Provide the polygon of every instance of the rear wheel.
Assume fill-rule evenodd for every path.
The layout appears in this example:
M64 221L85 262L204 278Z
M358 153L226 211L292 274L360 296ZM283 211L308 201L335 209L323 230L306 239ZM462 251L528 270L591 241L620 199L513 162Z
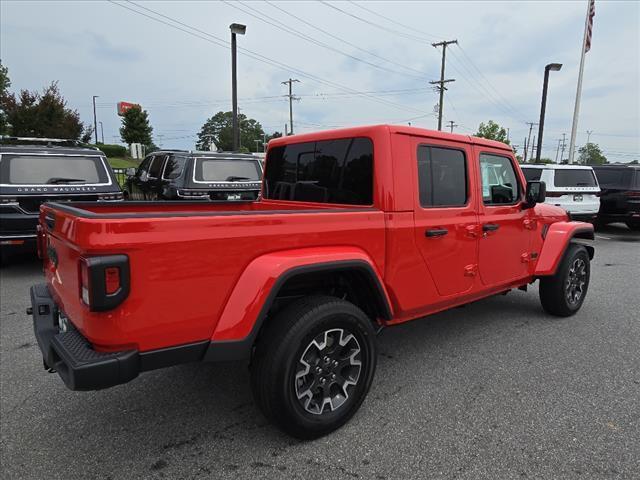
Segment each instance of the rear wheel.
M570 316L576 313L581 307L587 293L590 277L590 262L587 250L582 245L570 244L566 251L555 275L548 277L541 278L539 292L541 303L545 311L555 316Z
M335 297L315 296L305 298L292 304L272 318L257 344L251 367L252 388L256 402L266 417L287 433L298 438L307 439L320 437L342 426L356 413L367 394L373 379L376 365L375 333L371 321L357 306Z

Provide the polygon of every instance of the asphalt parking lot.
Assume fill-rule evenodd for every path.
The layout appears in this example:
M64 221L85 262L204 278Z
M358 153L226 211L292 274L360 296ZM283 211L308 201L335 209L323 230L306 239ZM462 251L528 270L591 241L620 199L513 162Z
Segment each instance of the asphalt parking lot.
M147 373L128 384L97 392L68 392L57 375L45 373L27 314L28 286L42 280L38 261L27 256L0 270L1 421L2 479L232 478L369 479L424 478L498 479L529 478L631 479L640 476L640 235L617 225L597 233L591 284L583 309L573 318L560 319L547 316L540 307L536 285L527 292L516 291L385 331L379 339L381 354L372 390L358 414L344 428L327 437L311 442L297 442L275 430L253 406L246 368L240 364L191 364Z

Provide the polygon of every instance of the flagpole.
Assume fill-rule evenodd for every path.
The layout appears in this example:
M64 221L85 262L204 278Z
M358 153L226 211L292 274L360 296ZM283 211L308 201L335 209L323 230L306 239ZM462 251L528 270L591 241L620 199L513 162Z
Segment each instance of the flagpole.
M570 141L568 163L571 164L574 162L575 146L579 113L582 87L584 64L586 51L587 32L589 21L589 17L591 6L591 1L587 0L587 12L585 22L582 46L578 80L572 127Z

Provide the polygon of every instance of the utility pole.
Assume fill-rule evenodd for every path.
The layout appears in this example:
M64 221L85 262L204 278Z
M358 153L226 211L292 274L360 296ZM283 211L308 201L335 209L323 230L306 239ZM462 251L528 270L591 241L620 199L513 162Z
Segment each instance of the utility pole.
M531 151L530 160L533 160L534 158L534 152L536 148L536 135L534 135L533 141L531 145ZM535 164L535 161L534 162Z
M100 97L95 95L92 97L93 101L93 105L94 125L95 143L97 146L98 140L97 125L96 106L95 100Z
M237 46L236 35L244 35L246 32L246 26L238 23L234 23L230 24L231 36L232 74L232 151L238 151L240 147L240 132L238 118L237 93Z
M528 162L527 161L528 149L531 143L530 141L531 139L531 135L533 127L538 125L538 123L531 122L527 122L527 125L529 125L529 132L527 141L525 143L524 157L523 158L524 163Z
M287 81L280 82L283 84L288 84L289 90L289 94L284 96L289 97L290 123L290 130L289 135L293 135L294 131L293 124L293 120L292 101L301 99L299 97L295 97L292 93L292 83L299 82L299 80L291 78Z
M446 47L451 44L458 44L457 40L453 40L449 41L444 41L436 43L431 43L434 48L442 47L442 54L441 73L439 81L434 81L428 82L433 85L438 85L437 87L439 91L439 102L438 125L438 130L441 131L442 129L443 103L444 92L446 89L444 84L455 81L455 79L449 79L445 80L445 67L446 51Z
M455 127L459 126L453 122L455 121L451 121L447 122L449 123L450 132L453 133L453 131L454 127Z
M563 135L561 151L561 156L560 163L562 163L564 159L564 153L566 146L566 133L561 134Z
M510 128L507 128L507 142L511 141L510 140Z
M259 146L261 142L261 140L257 139L253 141L256 143L256 154L259 150Z
M104 133L103 124L100 120L98 123L99 123L101 131L101 134L102 144L106 143L104 141Z
M555 160L556 165L558 162L558 156L560 148L561 143L561 139L558 139L558 143L556 155Z
M587 144L590 143L590 136L593 132L593 130L588 130L586 131L587 135Z

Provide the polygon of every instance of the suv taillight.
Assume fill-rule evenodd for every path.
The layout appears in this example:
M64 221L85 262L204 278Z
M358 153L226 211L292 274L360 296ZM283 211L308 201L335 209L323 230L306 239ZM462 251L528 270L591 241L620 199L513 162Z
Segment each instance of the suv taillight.
M623 192L623 195L627 197L640 197L640 190L636 190L638 191L627 191Z
M92 311L106 311L114 308L124 301L129 294L130 282L129 262L127 255L105 255L107 256L87 257L79 259L80 295L83 303Z

